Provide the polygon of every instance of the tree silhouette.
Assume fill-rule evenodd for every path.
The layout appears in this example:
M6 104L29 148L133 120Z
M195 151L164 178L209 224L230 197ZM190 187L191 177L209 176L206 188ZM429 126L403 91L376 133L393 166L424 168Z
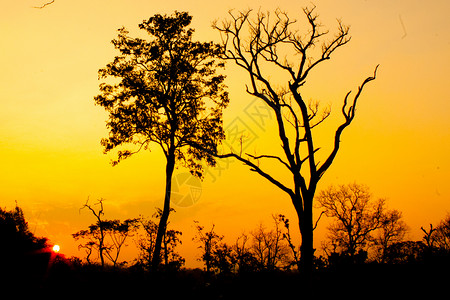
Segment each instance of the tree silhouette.
M294 27L295 23L287 14L277 10L274 15L258 12L254 18L251 10L236 13L230 12L231 19L213 26L221 32L225 49L224 58L232 61L249 75L250 84L246 86L246 91L266 104L275 116L283 155L276 155L269 153L256 154L242 153L225 153L217 156L222 158L233 157L246 165L280 189L290 197L297 213L302 241L301 248L301 264L307 273L312 270L313 258L313 201L318 182L331 165L339 150L342 133L354 120L357 102L366 84L375 79L376 69L373 76L366 78L352 98L350 91L345 95L342 108L343 121L335 132L333 148L321 164L316 156L320 148L315 145L313 129L323 123L332 111L328 108L321 111L318 102L307 102L304 98L302 90L311 71L331 57L337 49L347 44L350 40L348 27L339 22L336 35L326 40L329 35L328 31L323 31L319 24L314 9L305 8L304 13L310 26L304 35ZM261 162L269 160L279 163L282 168L290 173L289 178L293 178L290 185L283 182L261 166ZM272 76L274 69L279 69L279 75ZM286 78L284 85L277 80ZM317 47L321 47L319 55L317 55Z
M159 224L154 253L160 253L162 239L165 231L170 209L170 202L172 175L177 161L189 169L194 176L202 177L202 159L210 166L216 165L212 154L217 153L217 146L224 137L222 125L222 110L228 105L228 95L224 88L224 76L216 73L225 63L217 56L223 52L222 46L209 42L196 42L192 40L194 30L188 27L193 19L187 12L177 12L170 16L157 14L140 24L139 28L146 31L150 36L150 40L128 37L129 32L123 28L119 30L118 38L112 41L116 49L120 50L120 55L99 72L99 77L105 80L100 86L101 94L95 97L95 102L106 109L109 114L107 125L110 131L109 137L102 140L105 152L120 147L117 160L113 161L113 165L132 155L148 148L151 143L156 143L161 147L166 159L166 175L164 205ZM153 254L152 269L156 270L161 256ZM132 149L123 150L120 146L134 143Z
M161 267L165 270L179 270L184 264L185 260L176 250L177 246L182 243L180 237L182 235L181 231L170 229L167 228L162 240L162 248L159 254L163 259L160 258L162 265ZM155 255L154 249L155 249L156 240L158 229L158 224L151 219L140 218L140 222L144 230L144 234L139 237L137 244L140 251L138 262L145 267L145 265L149 266L153 255ZM162 209L157 209L157 212L152 216L158 220L162 217ZM171 212L175 210L172 208ZM166 225L168 226L170 222Z
M87 202L81 209L88 208L96 218L97 222L94 224L89 225L87 230L82 230L72 235L75 240L85 240L85 243L79 245L80 250L82 248L86 250L86 259L89 265L91 262L91 256L94 251L98 252L102 268L105 266L105 257L112 262L114 267L116 267L122 247L125 243L128 237L132 236L133 232L139 228L139 219L127 219L122 222L119 220L103 220L102 217L104 215L103 200L102 198L94 205L98 205L101 207L97 210Z
M282 219L274 215L273 217L274 223L274 229L266 229L261 223L257 229L256 229L251 232L252 240L251 250L255 257L258 270L272 271L289 264L289 247L282 231L280 223L282 223Z
M434 240L434 246L445 252L450 253L450 215L448 215L445 219L440 222L436 228L436 229L433 235L432 233L432 237Z
M0 236L2 241L2 245L0 248L0 258L3 260L9 257L11 260L11 256L18 256L47 247L47 238L38 238L29 230L28 223L25 219L23 211L16 203L16 206L13 210L9 211L0 208Z
M384 199L373 200L368 187L362 185L356 184L342 185L338 187L332 186L320 192L317 197L317 201L324 210L326 215L335 219L335 222L329 226L329 237L334 248L333 251L349 257L349 262L356 262L357 258L361 258L369 246L374 245L378 245L381 251L380 255L382 259L388 247L394 243L401 241L407 229L405 224L401 219L401 213L395 210L386 210Z
M17 287L37 282L44 277L48 266L48 260L50 251L46 238L40 238L35 236L30 230L22 209L16 205L16 207L10 211L0 208L0 276L1 278L0 287L10 288L17 285Z
M209 273L212 271L215 252L218 247L224 236L217 234L214 230L215 225L213 224L211 229L206 232L204 226L199 225L198 221L194 221L197 232L192 241L198 242L200 244L197 248L202 249L202 254L201 258L205 263L206 268L206 272Z

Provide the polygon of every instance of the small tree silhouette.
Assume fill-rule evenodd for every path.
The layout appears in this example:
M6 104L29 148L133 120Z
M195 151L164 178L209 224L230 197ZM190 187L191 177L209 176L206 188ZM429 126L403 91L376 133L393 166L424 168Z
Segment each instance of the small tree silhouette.
M217 234L214 229L215 227L214 223L209 231L205 231L204 226L199 225L199 221L194 221L197 232L193 239L193 240L201 244L197 247L202 250L201 260L203 260L206 267L206 271L209 275L213 270L213 264L215 253L218 247L224 236Z
M181 231L171 229L167 229L163 237L161 250L159 254L161 263L159 267L166 271L179 270L184 264L185 260L176 250L177 246L181 244L180 236L183 235ZM137 241L137 244L140 251L138 260L141 265L145 266L149 266L153 255L155 255L154 249L155 249L156 240L158 229L158 225L153 219L146 219L141 217L140 222L145 233L139 237ZM158 221L161 217L162 213L161 209L158 208L156 213L152 216ZM174 212L174 209L170 210ZM166 225L168 226L170 222Z
M95 205L99 205L99 209L95 211L95 207L88 204L89 199L81 209L88 208L96 218L97 222L89 226L87 230L82 230L72 235L75 240L85 240L85 243L79 245L79 249L85 249L86 253L86 259L89 265L92 263L91 256L93 252L98 252L102 268L105 266L105 257L112 262L114 267L116 267L118 262L119 256L122 248L125 244L127 238L132 236L133 232L138 229L139 226L138 219L127 219L122 222L119 220L103 220L102 217L104 214L103 199L100 199Z

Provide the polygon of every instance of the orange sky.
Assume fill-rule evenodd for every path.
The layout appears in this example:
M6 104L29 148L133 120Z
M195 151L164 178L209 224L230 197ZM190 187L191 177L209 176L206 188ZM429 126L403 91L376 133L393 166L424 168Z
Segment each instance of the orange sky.
M79 210L89 196L93 200L105 197L106 218L126 218L151 215L156 207L162 205L164 182L164 160L156 145L151 153L141 153L112 168L109 163L111 156L103 154L99 141L106 135L105 121L107 116L101 107L94 106L93 97L98 94L97 70L113 59L115 53L110 41L122 25L137 33L137 24L155 14L187 10L192 14L196 37L201 40L219 40L219 34L211 28L211 21L225 17L230 8L273 10L278 6L293 18L304 19L301 10L309 1L256 1L116 1L59 0L42 10L31 8L47 1L24 0L2 2L0 10L0 167L0 207L11 209L17 200L36 235L50 237L51 243L60 243L62 252L68 255L82 255L70 235L95 221L89 213ZM330 135L339 117L341 102L347 91L355 88L380 64L378 78L365 89L360 101L354 122L343 135L341 149L334 164L324 177L318 189L334 184L356 182L368 185L375 196L388 198L388 207L401 210L410 228L410 239L420 239L420 226L436 223L450 213L450 157L450 96L448 90L450 83L450 25L448 0L434 1L426 4L422 1L338 1L317 1L317 11L324 27L334 30L337 18L351 26L352 41L311 74L305 91L306 99L319 99L324 106L331 105L335 118L329 120L318 133L316 145L321 145L325 155L331 145ZM236 162L222 162L223 170L213 169L201 184L201 196L195 204L187 207L175 207L178 212L171 217L171 226L184 232L182 252L189 265L194 265L198 252L192 242L194 219L207 226L214 222L218 232L232 239L255 228L259 222L269 222L272 213L284 213L295 223L296 217L288 198L269 183ZM246 126L255 139L248 149L259 153L277 151L278 143L273 143L274 125L268 118L263 126L244 113L254 109L251 98L244 91L245 73L229 63L227 71L231 104L225 115L225 127ZM324 238L326 226L323 222L317 230L316 243Z

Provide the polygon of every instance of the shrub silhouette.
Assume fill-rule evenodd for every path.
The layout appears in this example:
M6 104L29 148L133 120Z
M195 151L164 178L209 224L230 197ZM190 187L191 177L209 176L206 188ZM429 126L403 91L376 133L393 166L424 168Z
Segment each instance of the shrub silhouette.
M33 233L29 230L28 224L25 219L23 211L16 203L16 207L10 211L0 208L0 235L1 239L0 256L0 272L3 279L1 284L7 286L15 282L22 282L23 284L31 282L38 282L45 274L49 257L49 252L44 250L48 248L47 239L35 237Z

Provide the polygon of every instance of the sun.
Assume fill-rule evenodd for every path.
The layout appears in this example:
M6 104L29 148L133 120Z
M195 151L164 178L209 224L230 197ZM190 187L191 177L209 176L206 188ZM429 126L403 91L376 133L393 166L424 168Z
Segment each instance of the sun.
M60 251L60 246L58 245L54 245L52 249L53 251L57 253L58 252Z

